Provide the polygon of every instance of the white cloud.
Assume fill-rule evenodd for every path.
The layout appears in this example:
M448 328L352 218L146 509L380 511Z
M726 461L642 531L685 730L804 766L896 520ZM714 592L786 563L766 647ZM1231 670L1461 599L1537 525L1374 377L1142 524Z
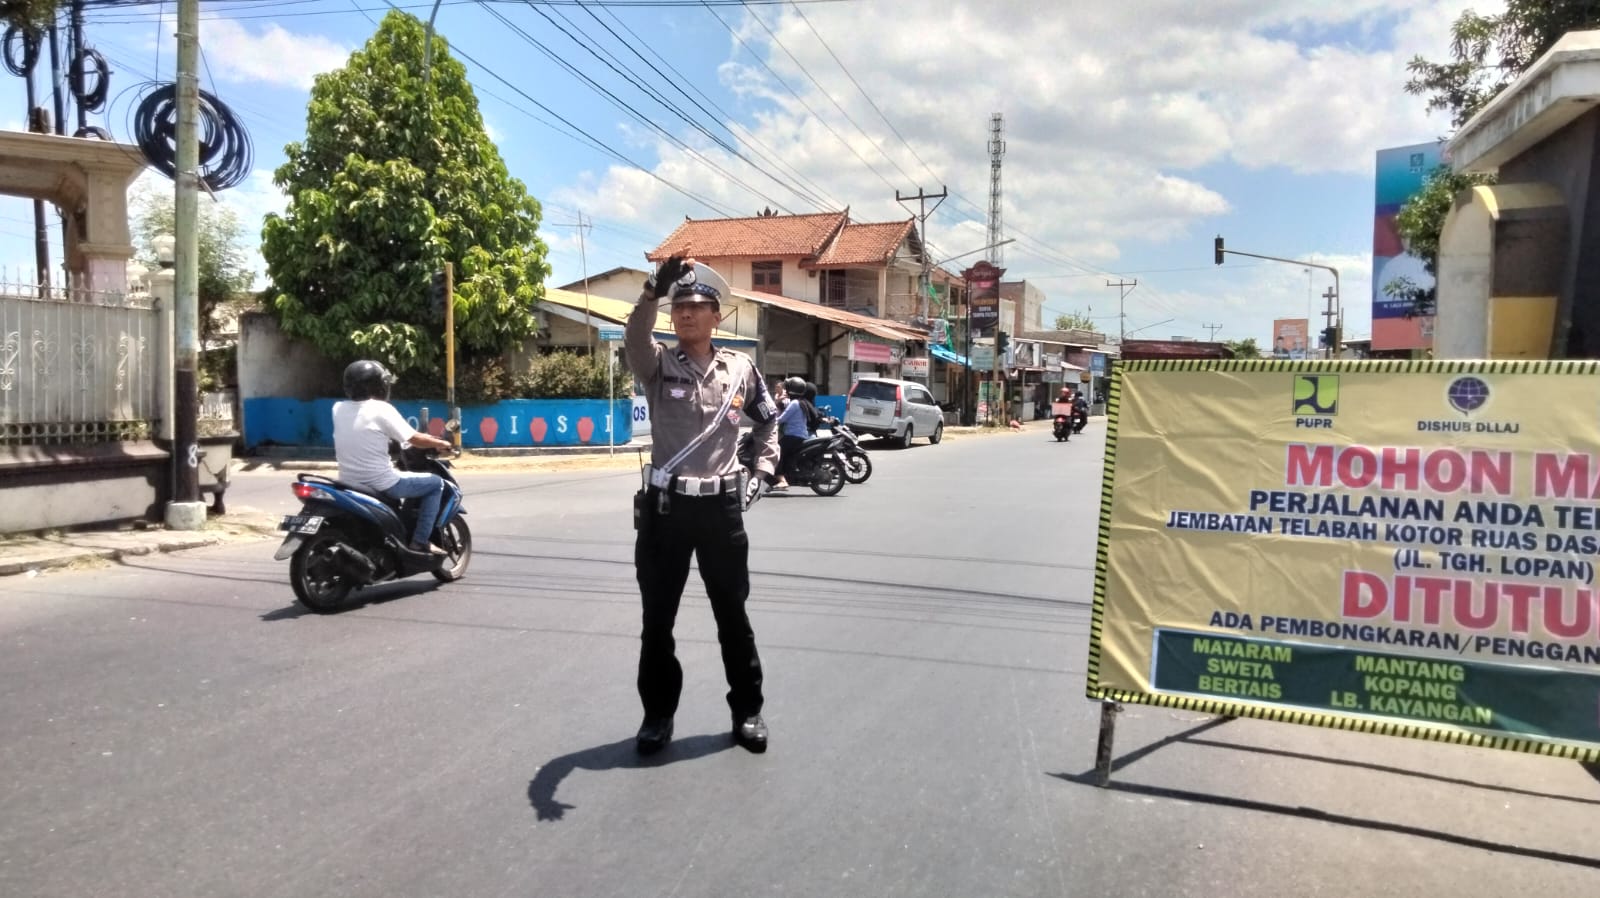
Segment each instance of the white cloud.
M915 155L895 136L796 13L763 6L757 11L806 72L757 23L742 18L740 33L805 100L800 102L730 38L718 77L736 96L742 120L781 160L860 220L905 218L894 192L948 186L954 195L931 225L935 247L952 254L983 245L989 182L988 121L991 111L1005 114L1004 224L1037 238L1005 248L1015 273L1060 273L1072 263L1097 275L1042 282L1056 311L1094 306L1097 316L1117 303L1097 272L1116 266L1132 247L1197 240L1209 219L1235 211L1221 172L1277 170L1312 176L1367 176L1377 148L1428 140L1448 130L1446 118L1426 115L1424 99L1404 94L1405 64L1415 55L1448 60L1449 25L1464 8L1492 14L1502 4L1477 0L1155 0L1132 3L1052 5L1030 0L950 0L936 17L910 17L888 2L806 6L805 15L915 150ZM1266 337L1282 307L1295 308L1306 278L1297 267L1265 265L1224 278L1198 274L1164 291L1144 282L1128 299L1128 315L1141 327L1169 317L1179 320L1148 333L1194 333L1201 323L1227 323L1219 338ZM683 216L718 215L642 172L614 166L557 191L549 199L643 231L664 235ZM672 146L624 128L624 138L655 153L654 174L742 215L777 201L792 211L813 211L814 205L715 148L693 145L765 195L759 198ZM1283 252L1339 254L1349 333L1365 331L1371 262L1360 244L1298 247ZM829 97L872 135L863 136ZM950 210L975 220L957 223Z
M317 34L292 33L274 22L255 32L250 27L232 19L208 19L202 23L201 40L208 61L218 79L239 83L263 83L308 90L317 74L337 69L345 64L351 50L330 39Z

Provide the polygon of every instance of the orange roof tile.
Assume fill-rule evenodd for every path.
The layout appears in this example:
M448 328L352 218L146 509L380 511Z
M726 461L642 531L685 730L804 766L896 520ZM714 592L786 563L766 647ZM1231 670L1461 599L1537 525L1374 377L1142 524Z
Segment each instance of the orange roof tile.
M646 255L648 260L658 262L672 255L690 255L700 258L767 256L815 256L848 220L848 211L816 214L703 220L687 219L657 247Z
M825 251L815 260L801 263L804 268L829 268L886 264L899 247L913 231L914 218L903 221L878 223L849 223L845 225Z

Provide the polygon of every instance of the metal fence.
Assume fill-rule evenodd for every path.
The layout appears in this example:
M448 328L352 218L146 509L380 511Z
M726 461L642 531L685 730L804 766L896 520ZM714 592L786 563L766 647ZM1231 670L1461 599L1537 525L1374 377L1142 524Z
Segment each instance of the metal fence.
M159 313L149 295L84 290L70 284L49 290L48 295L32 284L10 282L0 271L0 445L53 445L149 438L158 413Z

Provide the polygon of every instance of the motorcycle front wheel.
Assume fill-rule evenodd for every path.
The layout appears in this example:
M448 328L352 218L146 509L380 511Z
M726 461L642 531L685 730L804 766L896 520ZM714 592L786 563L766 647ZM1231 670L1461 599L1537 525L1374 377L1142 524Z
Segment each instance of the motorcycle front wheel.
M451 582L461 579L465 574L471 559L471 533L463 518L458 514L446 524L440 536L439 542L449 555L442 567L433 571L433 575L442 582Z
M293 592L302 605L314 613L329 614L343 609L353 587L348 576L339 566L329 550L342 538L336 530L324 529L308 538L292 556L290 566L290 579Z
M849 483L856 484L865 482L872 475L872 464L867 454L863 451L858 451L848 454L844 460L844 472L845 478Z

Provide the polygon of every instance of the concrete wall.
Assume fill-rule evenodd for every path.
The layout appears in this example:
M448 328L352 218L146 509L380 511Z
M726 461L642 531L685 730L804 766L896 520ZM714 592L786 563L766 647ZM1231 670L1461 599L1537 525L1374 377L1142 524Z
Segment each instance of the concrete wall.
M238 358L238 388L241 401L267 396L300 399L310 399L322 396L342 395L342 365L327 359L309 344L291 340L282 334L274 320L265 313L254 312L241 315L239 323L240 335Z
M614 415L615 443L622 446L632 439L633 398L623 396L613 406L606 400L507 400L492 404L462 406L462 446L469 448L547 446L608 445ZM259 397L245 401L244 442L247 448L269 445L332 448L332 397L307 401ZM420 411L429 408L429 431L442 438L446 404L441 400L398 400L393 403L414 427L422 427Z
M1600 110L1592 110L1500 167L1499 184L1544 183L1555 187L1568 207L1570 217L1565 256L1552 292L1559 296L1557 322L1570 318L1570 328L1557 326L1559 332L1553 335L1553 357L1600 357L1600 303L1592 300L1600 289L1600 178L1595 170L1600 166ZM1499 257L1497 249L1496 280L1508 273L1513 261ZM1532 295L1529 291L1497 286L1496 295Z

